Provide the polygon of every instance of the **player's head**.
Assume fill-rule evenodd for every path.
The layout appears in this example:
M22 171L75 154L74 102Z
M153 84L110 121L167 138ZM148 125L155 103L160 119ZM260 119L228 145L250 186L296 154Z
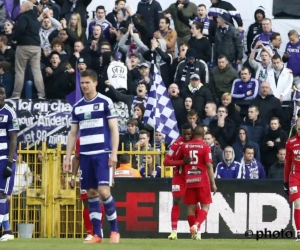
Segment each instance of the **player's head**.
M82 72L81 73L81 77L80 81L82 92L83 90L84 95L92 95L96 93L96 87L98 83L97 80L97 73L94 71L89 69Z
M243 148L244 161L247 162L251 162L254 158L254 148L250 145L245 145L244 150Z
M1 82L0 85L0 107L1 107L5 104L6 92L5 87Z
M194 138L197 139L203 139L204 135L204 130L203 126L198 125L198 127L197 125L194 129Z
M296 122L296 130L299 137L300 135L300 118L298 118Z
M181 131L182 137L183 137L185 141L190 141L193 137L193 128L191 124L189 123L185 123L187 124L183 124L181 127Z

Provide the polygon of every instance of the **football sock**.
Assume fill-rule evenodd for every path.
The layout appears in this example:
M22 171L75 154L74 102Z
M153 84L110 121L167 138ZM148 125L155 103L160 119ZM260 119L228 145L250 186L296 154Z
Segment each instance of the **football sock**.
M187 218L190 228L191 227L194 225L195 225L195 216L193 215L188 215Z
M6 201L6 208L2 224L4 232L5 231L9 231L11 230L9 222L9 207L10 209L9 203L10 202Z
M199 228L203 222L204 222L207 216L207 212L206 211L201 209L199 212L199 213L196 219L196 224Z
M294 217L295 225L298 232L300 229L300 209L294 209Z
M195 210L195 218L197 218L200 213L201 208L199 206L198 204ZM200 225L198 225L198 231L200 229Z
M112 196L110 196L105 200L103 202L106 214L107 220L109 221L110 225L111 232L119 232L117 222L117 215L115 202Z
M172 231L176 231L177 229L178 222L179 218L180 210L180 206L178 205L174 205L172 206L171 215L171 223Z
M3 197L1 197L0 200L0 225L1 227L4 217L4 216L6 212L7 207L6 205L7 199Z
M99 197L95 196L97 197L89 197L88 201L89 213L90 218L93 228L93 234L95 234L101 238L102 236L100 226L101 228L101 216L102 218L99 202Z
M92 236L93 232L93 228L91 220L90 221L89 209L85 208L83 211L83 219L85 228L87 232L87 234L91 234Z

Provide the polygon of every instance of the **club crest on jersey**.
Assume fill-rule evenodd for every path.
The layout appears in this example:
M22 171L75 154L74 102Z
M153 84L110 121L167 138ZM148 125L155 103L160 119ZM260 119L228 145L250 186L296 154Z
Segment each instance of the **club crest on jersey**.
M94 110L99 110L99 106L100 108L99 104L94 104L93 109Z
M3 120L3 116L0 116L0 122L4 121Z
M14 119L13 118L12 123L14 129L19 129L19 126L18 119Z

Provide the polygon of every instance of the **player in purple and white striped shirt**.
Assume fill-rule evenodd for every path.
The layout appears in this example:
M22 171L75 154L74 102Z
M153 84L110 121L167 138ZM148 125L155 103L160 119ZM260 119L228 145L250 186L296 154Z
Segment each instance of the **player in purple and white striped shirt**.
M110 188L113 184L113 175L117 160L117 153L119 141L119 131L117 117L112 100L96 91L97 81L97 73L91 70L86 70L81 73L81 87L84 97L73 106L72 115L72 125L68 141L67 148L66 161L64 165L64 170L68 171L70 167L70 162L72 151L74 148L78 132L80 132L80 158L81 180L81 188L87 190L90 216L94 231L94 236L92 240L88 241L84 241L84 243L102 243L102 237L100 228L101 220L101 211L99 203L99 197L103 202L106 214L111 228L110 243L119 243L120 237L118 229L116 208L114 199L111 195Z

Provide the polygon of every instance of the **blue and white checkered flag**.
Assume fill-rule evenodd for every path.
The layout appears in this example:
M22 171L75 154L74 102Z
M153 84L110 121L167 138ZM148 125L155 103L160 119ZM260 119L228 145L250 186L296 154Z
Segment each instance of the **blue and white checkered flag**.
M178 128L174 110L166 88L161 76L158 72L156 66L154 66L153 83L149 92L148 97L147 103L145 108L144 119L144 123L149 125L153 127L157 131L165 135L165 142L170 143L178 138L179 136Z

